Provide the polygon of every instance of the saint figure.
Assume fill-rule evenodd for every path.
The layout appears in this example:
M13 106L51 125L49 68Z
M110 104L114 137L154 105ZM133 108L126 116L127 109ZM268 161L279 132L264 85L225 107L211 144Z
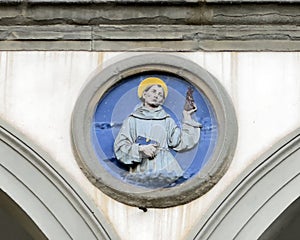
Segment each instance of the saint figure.
M196 105L192 108L187 110L183 109L182 129L179 128L169 114L166 113L162 106L168 94L168 89L166 83L159 78L154 77L150 77L143 80L138 87L138 96L141 100L141 104L130 116L125 119L121 128L115 140L114 147L116 158L124 164L128 165L130 170L126 177L127 180L146 186L167 186L183 176L184 171L170 151L171 148L177 151L187 151L195 147L199 141L201 124L195 121L191 116L197 109Z

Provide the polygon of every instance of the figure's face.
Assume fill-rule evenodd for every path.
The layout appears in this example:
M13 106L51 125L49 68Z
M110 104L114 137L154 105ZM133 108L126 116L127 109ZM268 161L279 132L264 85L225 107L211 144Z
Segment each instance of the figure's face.
M154 85L149 88L149 89L144 91L143 96L145 106L153 108L157 107L163 104L164 100L164 92L162 87L158 85Z

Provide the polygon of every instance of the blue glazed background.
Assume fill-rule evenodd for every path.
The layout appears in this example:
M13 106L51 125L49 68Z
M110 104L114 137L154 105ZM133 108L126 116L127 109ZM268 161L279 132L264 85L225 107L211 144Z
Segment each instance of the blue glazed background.
M159 77L168 85L168 95L164 103L164 108L171 116L181 128L181 122L182 112L184 105L187 88L192 85L184 80L175 76L163 73L143 73L143 74L131 76L123 80L108 90L103 97L99 101L95 111L91 130L92 132L92 142L100 164L111 174L122 181L127 181L123 178L127 173L126 167L116 160L113 149L114 140L119 131L123 121L140 103L137 93L137 89L141 81L148 77ZM194 91L193 95L198 109L197 112L193 115L194 119L202 124L201 135L199 143L195 148L187 152L179 153L171 151L185 172L183 178L173 185L179 184L187 180L197 174L209 159L215 147L218 135L218 129L216 117L212 106L206 97L198 89L194 87Z

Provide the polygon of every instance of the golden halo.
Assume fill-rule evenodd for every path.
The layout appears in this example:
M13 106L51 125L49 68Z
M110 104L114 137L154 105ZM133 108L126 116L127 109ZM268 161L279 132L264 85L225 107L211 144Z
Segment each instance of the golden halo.
M138 96L140 99L143 95L144 90L150 86L155 85L159 85L163 88L165 97L166 98L168 93L168 89L167 86L164 81L159 78L154 77L151 77L144 79L140 84L138 88Z

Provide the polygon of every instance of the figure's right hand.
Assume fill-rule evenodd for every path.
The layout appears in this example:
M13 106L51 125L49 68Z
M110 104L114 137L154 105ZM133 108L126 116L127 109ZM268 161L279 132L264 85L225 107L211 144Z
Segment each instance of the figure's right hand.
M150 145L140 145L139 147L139 151L145 155L146 156L150 158L154 158L156 154L156 149L157 151L156 145L152 144L148 144Z

